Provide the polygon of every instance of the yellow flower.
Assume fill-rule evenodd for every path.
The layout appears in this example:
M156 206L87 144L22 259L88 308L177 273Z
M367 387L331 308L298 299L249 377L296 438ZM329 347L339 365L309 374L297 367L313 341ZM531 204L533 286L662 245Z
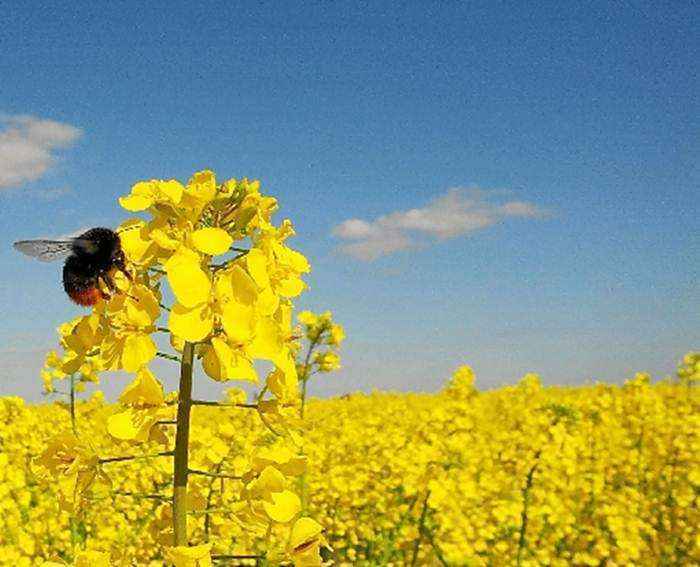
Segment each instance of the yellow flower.
M211 544L206 544L202 545L190 547L182 546L165 548L165 558L169 563L175 567L212 567L211 552Z
M44 451L33 461L39 470L52 477L58 492L60 507L70 511L82 505L86 496L95 483L99 486L110 485L109 480L100 469L98 457L92 449L80 441L72 434L59 434L52 439Z
M297 520L292 527L288 546L290 555L295 567L319 567L323 565L322 559L320 553L321 546L327 547L327 544L322 534L323 530L322 526L312 519L307 517L302 517Z
M154 323L160 316L159 299L154 291L143 284L134 283L123 293L115 294L101 310L106 320L107 332L100 346L100 356L106 369L115 370L121 369L134 373L150 362L156 355L156 346L151 336L155 329Z
M152 180L147 182L139 182L132 186L131 192L129 196L119 198L120 205L125 209L129 211L136 212L145 210L152 206L161 203L174 205L178 205L182 199L184 189L178 181L174 180L163 181L161 180Z
M158 407L164 404L165 400L162 384L157 379L150 370L146 368L141 368L138 373L135 380L129 385L124 390L121 394L119 400L122 404L136 408Z
M258 377L251 360L246 356L244 352L233 348L224 340L218 337L211 338L211 345L207 345L204 349L204 354L202 360L203 368L208 376L218 381L234 380L244 380L254 382L258 382Z
M141 368L133 382L125 388L119 399L120 403L128 407L125 411L114 414L107 419L107 429L110 435L116 439L141 442L152 440L167 441L156 427L159 420L171 417L172 410L164 406L165 400L162 386L149 369Z
M178 304L186 308L192 308L208 301L211 288L211 281L201 266L202 259L198 253L182 245L170 258L165 265L169 282L178 301Z
M241 527L223 514L208 514L205 520L211 541L219 548L232 543L255 551L263 545L268 561L284 560L286 545L279 537L286 531L277 524L290 524L298 517L302 505L290 477L302 475L307 458L298 454L301 427L298 379L295 361L299 346L292 324L292 301L307 287L301 276L311 270L307 259L285 243L295 232L287 219L278 226L271 224L277 201L260 193L259 181L230 179L218 185L213 171L197 171L185 185L175 180L144 180L133 185L129 194L120 198L121 207L133 213L143 213L144 218L129 218L117 229L129 273L114 272L109 301L100 301L89 314L61 326L63 352L49 353L42 375L47 391L53 388L53 380L79 376L77 392L85 381L96 380L102 371L123 370L136 375L120 396L118 409L95 400L70 406L82 439L91 439L89 446L70 437L53 443L37 463L58 477L52 486L69 510L84 502L109 463L127 459L128 465L108 465L119 477L119 491L134 496L133 509L112 503L90 509L100 527L84 525L90 541L103 539L120 561L147 565L156 555L133 534L141 519L152 515L148 535L162 545L173 545L172 511L165 503L154 512L150 501L135 497L142 492L165 492L166 481L172 474L172 463L162 459L133 459L138 455L99 460L93 446L111 453L97 433L107 430L113 441L172 443L176 429L165 428L174 420L176 393L165 395L163 386L147 367L157 353L155 332L169 333L157 343L182 354L192 342L196 361L211 379L258 381L257 366L265 362L266 377L252 409L242 410L240 423L209 418L205 427L195 422L211 408L198 408L193 412L189 462L195 471L227 471L233 482L222 483L215 501L210 480L193 472L188 481L188 506L200 509L220 502L230 517L246 524ZM209 546L169 548L163 555L174 565L210 565ZM10 534L26 556L44 552L45 544L26 534ZM337 346L345 334L340 326L332 327L329 313L319 316L328 346ZM239 430L262 421L266 434L257 431L239 443ZM319 369L339 366L337 354L317 359ZM203 518L192 515L188 525L194 542ZM70 541L53 525L57 546L65 552ZM29 501L20 503L22 516L35 513ZM6 469L0 452L0 495ZM266 544L261 543L269 526L275 524ZM167 323L161 319L161 309L168 310ZM230 397L246 400L244 392ZM173 306L163 305L173 295ZM6 560L0 545L0 563ZM66 518L51 518L54 525ZM59 421L53 424L62 429L66 424ZM0 431L4 450L6 436Z
M287 523L293 520L301 510L301 501L297 495L289 490L284 490L280 492L272 492L269 496L272 502L263 501L262 505L268 517L273 521L279 523Z
M339 324L332 324L330 331L330 335L328 339L328 344L331 345L336 346L340 345L345 338L345 334L343 326Z
M194 231L191 236L194 247L201 252L208 255L219 255L228 252L233 242L232 238L227 232L220 228L211 227L207 227Z
M110 567L109 554L90 550L77 552L74 563L75 567Z
M474 386L475 375L471 367L467 365L462 365L456 370L454 372L445 390L448 395L457 398L467 398L475 394L476 390Z
M310 311L302 311L298 313L297 318L300 323L304 325L311 326L315 326L318 320L318 316Z
M314 358L314 362L317 366L320 372L330 372L340 368L340 358L338 354L331 351L325 352L317 352Z
M111 563L110 564L109 554L91 550L87 550L85 551L80 551L76 554L74 562L72 563L73 567L110 567ZM62 562L45 561L41 567L65 567L69 564Z

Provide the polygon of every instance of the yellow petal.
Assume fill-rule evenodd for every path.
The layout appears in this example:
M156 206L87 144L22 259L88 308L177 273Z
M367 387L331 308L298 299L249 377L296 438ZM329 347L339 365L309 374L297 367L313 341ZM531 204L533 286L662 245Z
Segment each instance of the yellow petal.
M148 440L151 428L155 425L158 417L154 410L142 410L131 408L126 409L128 410L114 414L107 419L107 429L109 434L116 439L130 441L144 442Z
M253 248L245 256L248 271L253 279L260 288L266 288L270 285L268 272L267 269L267 259L265 254L258 248Z
M250 348L250 352L252 357L273 361L279 357L280 353L283 349L283 343L278 325L272 319L266 318L262 318L257 321L255 332L255 336Z
M180 245L180 241L174 238L167 234L164 230L160 229L152 229L149 234L150 239L152 240L162 248L166 250L176 250Z
M91 550L85 550L87 551L77 552L74 563L75 567L110 567L109 554Z
M234 351L228 343L219 337L212 338L212 346L206 349L203 359L203 367L206 373L212 378L218 381L233 380L246 380L257 382L258 378L251 361L245 357Z
M279 295L278 297L269 286L261 291L257 298L256 307L257 311L262 315L266 315L270 316L275 313L279 305Z
M207 227L194 231L191 235L192 242L198 250L208 255L216 255L228 252L233 241L233 239L227 232L220 228Z
M187 307L191 307L208 301L211 288L211 282L200 266L199 254L185 247L181 247L165 264L168 280L179 303Z
M207 337L211 332L213 327L213 318L211 310L207 304L203 304L193 307L185 307L177 302L172 308L169 317L169 327L172 333L176 336L187 341L194 342L200 341Z
M162 385L148 368L142 368L137 374L136 378L126 387L118 399L122 404L135 407L159 406L164 404L164 394Z
M289 544L292 549L296 549L317 539L322 535L323 528L319 523L312 519L307 517L302 517L297 520L292 527Z
M216 196L216 179L214 173L209 170L204 170L194 174L190 179L185 189L186 194L188 198L196 203L199 208L211 201Z
M148 335L141 333L134 333L127 336L125 340L122 356L122 368L128 372L135 372L152 360L156 354L156 346L152 338Z
M217 299L222 304L232 300L236 300L240 303L247 305L253 305L257 299L258 295L257 287L254 281L248 273L240 265L235 265L228 269L221 271L217 277L215 285L215 291Z
M253 335L255 310L253 308L234 301L231 301L223 306L221 314L221 319L224 329L230 340L236 343L245 343L249 341Z
M311 269L310 264L305 256L297 251L287 248L287 257L286 259L290 264L293 269L300 273L308 273Z
M262 447L253 455L253 468L258 471L271 463L286 476L300 476L306 469L307 458L301 455L287 447L278 445L270 447Z
M128 259L134 263L144 263L151 250L152 243L143 233L143 229L147 224L139 219L130 219L121 224L117 230L121 244L123 250Z
M317 315L310 311L301 311L297 316L298 320L301 324L309 326L313 326L317 323L318 319Z
M211 552L211 544L205 544L202 545L190 547L182 546L165 548L165 559L174 567L212 567Z
M266 466L257 478L253 480L247 485L246 490L254 497L268 497L269 494L277 492L278 493L284 490L285 481L285 477L279 470L272 466Z
M288 490L280 492L275 492L271 494L272 502L263 502L263 508L270 519L279 523L286 523L291 521L301 510L301 503L299 497L294 493Z
M298 384L298 376L294 362L290 357L285 365L280 366L268 375L267 384L271 392L278 400L287 401L294 401L299 397Z
M119 203L124 209L132 212L136 212L145 210L153 204L153 198L144 196L134 195L130 195L128 196L119 198Z
M279 281L276 287L276 291L281 295L288 298L295 297L302 293L306 286L305 282L298 277L292 276Z
M254 383L258 383L258 378L257 373L251 361L247 358L240 355L235 355L230 371L230 375L232 379L239 380L249 381Z
M146 322L145 326L153 324L160 316L160 302L154 291L144 285L134 285L130 290L127 302L135 305L145 316L141 315Z
M158 182L158 188L161 194L169 201L175 204L179 204L182 198L184 187L179 181L173 179L173 180L162 181Z
M202 365L205 373L213 379L219 381L223 381L228 379L228 370L230 366L230 362L233 356L231 349L225 341L215 336L211 341L212 345L206 348L202 361Z

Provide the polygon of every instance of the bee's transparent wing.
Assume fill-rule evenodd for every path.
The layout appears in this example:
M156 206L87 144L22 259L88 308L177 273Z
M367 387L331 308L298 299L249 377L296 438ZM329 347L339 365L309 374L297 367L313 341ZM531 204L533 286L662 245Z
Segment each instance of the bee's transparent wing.
M27 240L19 241L14 243L14 248L26 255L36 258L41 261L48 262L60 259L70 254L76 239L66 239L64 240Z

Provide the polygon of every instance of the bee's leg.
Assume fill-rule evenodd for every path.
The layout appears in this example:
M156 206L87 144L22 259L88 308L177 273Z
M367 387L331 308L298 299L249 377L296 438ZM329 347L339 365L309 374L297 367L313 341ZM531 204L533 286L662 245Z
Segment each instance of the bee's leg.
M100 277L98 276L95 283L95 288L97 289L101 296L105 301L109 301L111 299L111 295L104 290L100 284Z
M108 272L105 272L100 275L100 277L108 289L111 294L116 294L118 290L111 276Z
M126 268L125 257L122 250L114 263L114 265L118 270L122 272L129 281L133 281L132 275L128 271Z

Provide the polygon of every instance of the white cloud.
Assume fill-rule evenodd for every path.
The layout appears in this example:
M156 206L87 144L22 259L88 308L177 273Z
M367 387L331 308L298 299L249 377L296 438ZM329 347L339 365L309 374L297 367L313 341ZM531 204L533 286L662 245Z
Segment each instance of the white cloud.
M421 235L429 237L437 241L450 239L466 235L493 225L509 217L542 218L549 213L533 204L522 201L510 201L498 204L488 200L494 195L502 194L502 192L492 192L476 189L452 188L422 208L394 212L377 218L373 221L358 219L349 219L333 228L332 234L344 240L351 241L338 247L340 251L363 261L373 261L380 257L402 250L417 248L426 241L419 239Z
M56 150L68 147L82 135L82 130L73 126L51 120L40 119L35 117L22 115L0 117L0 177L0 188L16 187L28 181L33 181L42 177L56 162Z

